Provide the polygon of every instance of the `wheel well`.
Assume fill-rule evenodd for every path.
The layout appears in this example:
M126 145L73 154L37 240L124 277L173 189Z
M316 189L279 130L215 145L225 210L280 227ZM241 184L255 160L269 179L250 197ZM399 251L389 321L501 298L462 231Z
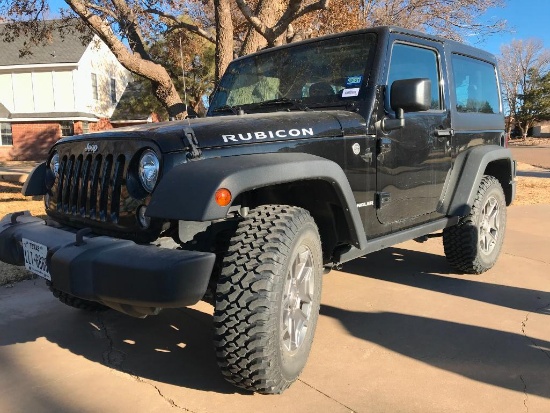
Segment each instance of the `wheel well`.
M308 180L274 185L260 188L240 194L234 201L232 205L240 205L252 208L262 205L271 204L292 205L306 209L314 219L318 227L322 243L324 263L330 262L335 248L340 245L352 243L352 238L341 202L335 189L328 181L320 180Z
M512 173L512 167L510 159L499 159L489 163L486 168L484 174L494 176L500 183L502 187L504 192L507 206L511 204L513 195L512 180L513 180Z

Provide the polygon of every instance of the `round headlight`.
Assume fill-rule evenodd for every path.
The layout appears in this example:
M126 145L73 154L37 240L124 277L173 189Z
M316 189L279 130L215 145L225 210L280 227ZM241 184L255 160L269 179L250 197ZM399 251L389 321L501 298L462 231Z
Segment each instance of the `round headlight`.
M56 152L55 151L51 158L49 164L50 170L53 172L54 176L58 176L59 170L60 161L59 160L59 154Z
M145 190L152 192L158 179L160 166L159 160L155 152L151 150L146 150L142 155L139 162L139 177L142 184Z

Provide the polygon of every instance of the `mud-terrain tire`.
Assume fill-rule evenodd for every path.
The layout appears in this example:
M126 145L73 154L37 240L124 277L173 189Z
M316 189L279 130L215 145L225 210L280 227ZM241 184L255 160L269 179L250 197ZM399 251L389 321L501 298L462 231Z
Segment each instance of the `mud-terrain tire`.
M296 380L306 363L313 339L319 311L322 277L322 250L317 226L308 211L298 207L278 205L267 205L254 208L239 225L224 259L222 273L217 286L214 319L216 353L219 367L227 381L245 390L268 394L281 393Z
M462 272L472 274L480 274L490 269L495 264L500 253L504 237L506 225L506 202L502 187L497 179L486 174L482 179L473 205L469 214L461 219L457 225L447 228L443 232L443 241L446 258L452 267Z
M79 298L66 293L56 289L48 282L49 289L53 294L61 302L66 305L82 310L92 312L97 312L102 311L109 310L109 307L99 303Z

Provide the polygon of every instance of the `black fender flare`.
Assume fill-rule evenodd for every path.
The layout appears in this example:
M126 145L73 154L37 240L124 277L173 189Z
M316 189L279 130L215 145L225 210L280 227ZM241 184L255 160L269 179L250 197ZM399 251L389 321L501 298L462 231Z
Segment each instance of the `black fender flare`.
M234 201L239 194L256 189L273 185L306 180L322 180L328 182L334 189L341 204L354 246L361 248L366 247L366 238L359 212L351 188L342 168L334 162L314 155L302 153L267 153L211 158L188 162L174 167L163 176L153 193L145 215L158 218L191 221L210 221L225 218L231 205L224 207L217 205L214 197L217 189L226 187L231 193Z
M456 158L447 178L437 211L449 216L464 216L468 214L474 202L478 188L484 174L491 174L499 180L505 193L507 205L511 203L515 196L515 189L516 165L510 150L496 145L480 145L460 153Z

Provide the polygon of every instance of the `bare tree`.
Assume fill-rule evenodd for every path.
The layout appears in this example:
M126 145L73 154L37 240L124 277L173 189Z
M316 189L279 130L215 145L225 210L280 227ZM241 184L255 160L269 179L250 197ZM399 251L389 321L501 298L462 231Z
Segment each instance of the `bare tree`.
M185 108L168 71L151 56L149 44L179 30L184 30L216 45L216 81L220 78L235 55L242 55L289 41L372 25L393 24L415 29L423 29L459 39L464 33L494 32L502 29L502 22L483 23L478 21L478 17L489 7L501 4L503 0L329 0L290 0L194 0L65 0L71 11L64 13L65 20L75 16L105 42L123 66L132 72L151 81L153 92L172 117L183 117ZM41 23L48 17L49 9L47 0L0 0L0 15L17 24L7 24L8 30L3 33L6 39L22 30L31 38L29 46L48 40L48 34Z
M297 30L307 32L309 36L316 36L331 33L335 31L350 30L365 27L385 25L391 25L428 32L456 40L478 38L503 31L506 25L506 21L487 18L483 18L483 14L491 7L499 7L504 4L504 0L359 0L331 0L330 5L326 11L321 11L304 16L294 25Z
M507 127L509 133L514 124L520 128L522 135L525 138L529 129L537 119L529 113L525 106L526 102L525 97L532 95L534 90L537 86L538 80L547 74L550 68L550 50L544 48L542 40L532 38L525 40L514 40L509 44L501 47L501 54L498 58L503 89L503 96L508 108L508 122Z

